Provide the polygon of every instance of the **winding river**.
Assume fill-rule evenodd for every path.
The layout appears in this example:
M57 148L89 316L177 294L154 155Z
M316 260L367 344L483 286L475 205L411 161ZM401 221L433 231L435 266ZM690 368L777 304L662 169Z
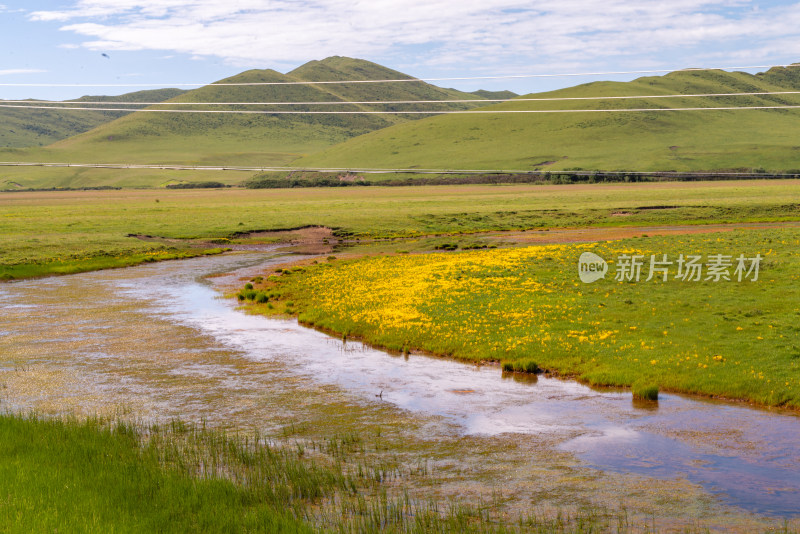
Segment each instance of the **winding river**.
M420 355L400 356L332 338L289 321L248 315L236 309L235 300L220 298L220 288L233 286L274 264L287 261L285 253L260 252L204 258L0 285L0 409L53 414L128 416L143 420L185 419L230 428L255 428L278 435L359 432L388 441L406 461L428 462L437 475L434 493L482 496L500 492L521 509L533 502L557 506L579 502L619 503L689 520L712 518L713 526L762 524L762 517L800 518L800 418L795 414L662 393L657 404L634 404L629 392L598 391L575 382L543 377L528 379L504 375L495 367L479 367Z

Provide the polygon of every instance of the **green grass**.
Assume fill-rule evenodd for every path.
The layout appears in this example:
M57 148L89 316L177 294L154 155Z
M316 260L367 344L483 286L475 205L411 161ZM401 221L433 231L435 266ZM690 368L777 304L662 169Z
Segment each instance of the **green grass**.
M139 252L127 250L122 250L115 255L110 253L95 252L93 256L52 259L46 259L35 262L10 265L0 265L0 281L34 278L56 275L61 275L132 266L151 262L190 258L199 256L221 254L224 250L220 248L192 249L169 247L155 247L147 252Z
M259 531L264 532L313 532L309 525L293 516L285 506L295 500L313 500L345 482L343 475L307 467L291 456L266 448L253 452L237 443L209 433L201 433L184 440L179 431L150 429L149 442L143 446L141 431L129 425L119 424L112 427L99 422L40 421L32 418L6 415L0 417L0 527L3 532L199 532ZM244 467L248 473L259 476L257 484L239 484L217 473L217 469ZM202 460L219 462L208 464L209 474L199 475L195 463Z
M72 189L88 188L102 186L122 188L164 188L168 185L191 182L217 181L229 185L235 185L246 181L254 175L252 171L189 171L142 169L113 169L65 167L61 168L33 167L0 167L0 191L19 191L23 189L49 189L53 188ZM19 159L14 155L7 155L6 159ZM276 155L276 161L285 156ZM49 152L45 157L51 157ZM29 155L30 151L23 152Z
M58 111L39 109L22 109L0 108L0 147L10 147L17 148L48 145L53 143L84 132L127 114L123 112L110 112ZM88 96L77 99L75 101L142 102L160 102L184 92L178 89L160 89L134 92L112 97L104 96ZM31 101L30 105L36 105L36 101Z
M120 113L106 112L56 111L29 109L20 109L0 108L0 147L18 148L49 145L55 142L89 130L119 117Z
M765 221L798 220L799 190L795 181L746 181L736 182L559 186L440 186L397 188L322 188L295 190L179 190L0 193L0 273L20 278L61 272L76 265L137 263L143 255L182 246L177 240L232 238L238 232L295 228L317 224L334 228L340 236L352 239L404 238L391 246L411 251L443 245L484 246L487 242L470 238L467 234L484 231L568 227L715 223L729 221ZM142 241L128 234L153 235L174 240L166 242ZM422 242L413 239L434 234L453 234ZM645 206L676 206L671 209L641 209Z
M797 110L715 111L454 115L426 117L421 115L221 115L134 113L46 147L23 149L0 149L0 160L15 161L319 167L407 169L603 170L656 171L766 170L772 172L798 171L796 140L800 134ZM597 82L525 97L549 97L643 96L639 99L530 102L515 101L488 106L484 110L514 111L535 110L798 105L800 95L667 99L645 98L651 95L785 91L800 88L796 70L776 68L760 75L720 71L677 72L625 82ZM480 94L466 93L418 82L395 84L307 85L218 87L213 84L174 97L173 102L287 101L308 102L335 101L476 99L474 104L438 104L434 109L449 110L478 107ZM97 186L158 187L175 180L198 181L189 172L26 169L11 169L0 173L0 188ZM401 79L409 76L367 61L333 56L322 61L313 61L284 75L272 70L250 70L221 82L280 82L357 79ZM241 174L207 171L198 179L240 183L250 177ZM371 181L396 180L397 175L367 175ZM337 106L337 110L368 110L368 105ZM410 106L398 104L384 109L403 110Z
M571 113L440 116L394 126L364 135L297 161L298 166L377 168L549 170L581 169L585 170L690 171L762 168L773 171L798 169L797 143L800 127L797 110L750 110L746 111L724 111ZM642 78L629 82L596 82L547 93L524 95L528 98L698 94L787 90L799 87L796 75L786 73L786 69L774 69L767 74L757 75L719 71L676 72L663 76ZM796 95L675 99L588 100L539 102L510 102L489 106L486 110L594 109L795 105L800 102Z
M272 115L134 113L45 147L25 149L0 149L0 161L17 161L97 163L119 163L252 166L284 166L301 157L365 133L420 117L404 115ZM473 99L480 102L478 95L438 87L422 82L398 84L363 84L341 85L217 86L213 84L175 96L168 102L335 102L340 101ZM147 171L107 172L11 169L0 171L0 188L8 181L30 188L117 185L128 187L156 187L178 177L170 173ZM281 82L357 79L401 79L409 76L367 61L340 57L332 57L322 61L312 61L286 74L270 70L251 70L220 81L227 83ZM236 184L250 177L234 173L203 174L205 178ZM365 105L340 105L335 108L340 111L368 109ZM242 110L241 106L203 106L210 110ZM468 104L441 104L446 109L461 109L475 106ZM292 106L294 110L320 110L319 106ZM287 106L265 106L258 110L288 110ZM197 109L185 106L180 109Z
M365 449L371 446L356 434L340 435L317 441L300 441L282 446L270 444L264 435L228 434L175 421L169 424L142 426L119 421L51 419L0 414L0 532L278 532L403 533L502 533L529 532L554 533L604 531L618 525L618 532L635 531L636 524L623 514L599 508L547 515L524 514L517 518L502 515L499 501L478 506L456 502L415 499L393 487L399 479L431 476L418 469L403 469L386 462L385 453L373 458Z
M631 239L611 242L432 254L370 257L322 263L284 272L264 283L273 296L273 309L255 308L266 313L296 313L302 322L395 350L416 349L465 360L506 362L504 367L517 372L531 362L552 373L575 376L591 384L611 386L642 384L663 390L719 396L756 402L764 405L800 408L800 348L797 323L800 318L800 229L775 229ZM645 282L650 256L666 254L675 262L680 255L701 254L704 264L710 254L764 256L758 281L675 281L677 265L671 265L671 279ZM577 276L578 257L585 251L593 252L610 261L610 275L592 284L582 284ZM642 254L648 262L639 283L614 280L616 258L624 254ZM280 305L291 300L291 309Z
M658 401L658 388L656 385L648 384L634 384L632 387L632 393L634 398L651 401Z

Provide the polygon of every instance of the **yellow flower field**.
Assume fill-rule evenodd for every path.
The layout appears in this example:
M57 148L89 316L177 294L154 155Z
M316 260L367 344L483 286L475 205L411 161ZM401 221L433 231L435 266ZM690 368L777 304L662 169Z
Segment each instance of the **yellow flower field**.
M265 293L259 310L298 314L301 321L397 351L424 351L465 360L489 362L532 360L548 372L576 376L593 384L623 386L645 383L667 390L723 396L772 405L800 406L800 288L798 284L800 232L794 228L635 239L612 242L411 255L386 255L335 261L284 271L251 291ZM665 257L674 259L700 255L708 264L699 281L679 279L677 260L669 267L666 282L660 273L647 281L650 257ZM609 261L607 275L593 283L583 283L578 276L578 258L588 250ZM626 257L641 257L644 263L639 281L616 278ZM746 258L761 257L757 279L743 271L737 280L736 257ZM712 265L717 255L732 258L724 277L715 282Z

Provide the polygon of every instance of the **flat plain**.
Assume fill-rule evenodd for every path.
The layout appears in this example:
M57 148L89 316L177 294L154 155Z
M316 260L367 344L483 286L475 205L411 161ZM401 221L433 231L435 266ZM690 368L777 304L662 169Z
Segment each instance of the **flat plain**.
M480 232L579 227L606 227L701 224L766 221L791 221L800 219L800 180L750 180L743 181L562 185L480 185L458 186L315 188L262 190L142 190L3 193L0 197L0 277L11 279L96 269L99 259L105 268L140 263L143 254L200 253L191 244L210 251L239 241L249 233L315 226L330 227L339 238L360 241L440 235L468 235ZM153 236L152 241L130 236Z

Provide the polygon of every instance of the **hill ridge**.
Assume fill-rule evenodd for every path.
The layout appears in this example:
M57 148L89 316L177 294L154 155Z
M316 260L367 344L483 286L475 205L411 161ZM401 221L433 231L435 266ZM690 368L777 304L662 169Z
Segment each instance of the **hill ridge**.
M190 118L168 114L132 114L42 149L0 151L0 159L10 160L115 163L170 163L192 165L210 165L414 169L482 169L640 171L717 171L729 169L762 169L781 172L800 168L800 112L787 110L757 111L711 111L600 113L417 116L417 121L398 115L283 115L239 116L203 115ZM677 107L714 107L722 105L800 104L800 95L769 95L647 99L654 95L800 90L800 69L776 67L757 74L721 71L678 71L659 76L643 76L628 82L597 81L542 93L531 93L526 97L628 96L632 99L529 102L517 98L494 104L478 99L482 95L434 86L403 74L414 81L400 84L299 84L275 86L216 87L212 84L176 95L171 101L191 102L264 101L337 101L474 99L474 104L440 104L440 109L461 109L481 105L485 110L662 108ZM398 76L397 72L372 62L341 57L308 62L285 74L269 69L252 69L219 81L317 81L333 79L386 79ZM174 178L153 171L124 174L137 179L120 178L121 174L68 170L52 175L38 174L35 180L27 182L24 173L4 177L18 184L39 186L134 185L163 184ZM235 184L248 177L229 174L214 177ZM336 110L363 110L369 107L359 104L340 104ZM379 108L401 112L410 109L398 103Z
M57 161L199 164L285 164L302 155L317 151L361 134L420 117L396 115L265 115L132 113L82 133L57 142L44 149L30 151L29 157L43 161ZM440 100L458 97L481 102L475 95L439 88L423 82L411 83L400 88L381 84L325 85L309 84L266 86L217 86L223 83L314 81L327 76L350 79L366 76L377 79L396 72L368 61L335 57L304 64L286 74L270 69L251 69L175 96L164 102L314 102L360 100ZM368 109L363 105L343 105L335 109L343 111ZM447 109L464 109L470 104L441 104ZM245 108L223 105L203 107L208 110ZM285 106L255 108L249 106L245 109L286 110ZM309 106L292 106L298 110L320 109ZM393 110L402 110L401 105L392 105Z
M31 146L44 146L84 132L130 113L122 111L118 112L54 111L27 109L0 108L0 148L23 148ZM116 96L96 95L85 95L78 98L63 101L64 103L93 101L112 102L136 102L163 101L178 95L184 90L168 88L164 89L137 91ZM29 99L32 105L42 100Z
M750 168L782 171L800 168L800 147L795 146L800 135L800 112L791 110L685 111L670 113L583 113L438 116L369 133L297 161L298 166L392 168L564 170L643 171L709 171L736 168ZM522 98L624 96L771 91L800 88L800 69L775 69L754 75L742 72L712 71L677 71L661 76L644 76L628 82L593 82L553 91L528 94ZM800 105L800 95L764 95L686 98L558 101L525 102L518 99L486 106L485 110L531 110L699 107L720 107L726 105Z

